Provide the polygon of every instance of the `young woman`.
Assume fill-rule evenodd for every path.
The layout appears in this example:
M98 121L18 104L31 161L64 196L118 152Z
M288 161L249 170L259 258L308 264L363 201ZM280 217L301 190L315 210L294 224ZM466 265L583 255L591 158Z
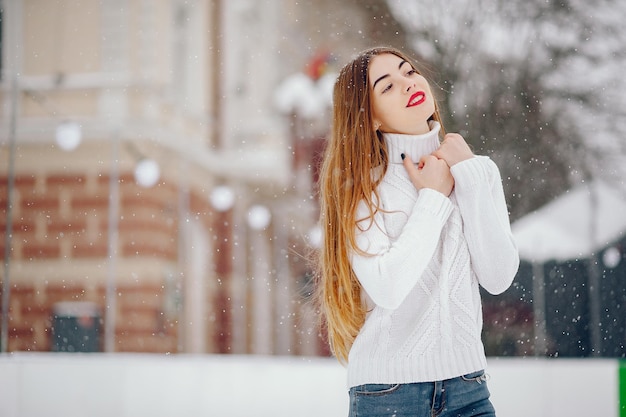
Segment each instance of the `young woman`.
M320 256L319 296L332 350L336 357L347 365L351 416L495 416L486 385L484 348L481 341L482 317L479 284L492 294L502 293L510 286L519 265L518 253L512 237L500 175L497 166L487 157L475 155L459 134L444 134L436 101L429 84L406 55L392 48L374 48L363 52L343 68L335 84L332 136L325 152L320 182L321 218L324 240Z

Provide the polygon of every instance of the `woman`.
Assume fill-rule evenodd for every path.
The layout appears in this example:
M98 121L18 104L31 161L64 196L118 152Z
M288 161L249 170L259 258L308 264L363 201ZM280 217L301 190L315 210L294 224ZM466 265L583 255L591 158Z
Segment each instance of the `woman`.
M334 87L333 131L325 153L320 182L321 218L324 240L320 256L320 300L332 351L341 362L347 364L351 416L490 416L495 415L486 385L484 348L481 341L482 318L479 284L492 294L502 293L510 286L519 265L518 253L512 238L500 175L495 164L487 157L475 155L459 134L443 134L438 107L429 84L406 55L392 48L375 48L363 52L343 68Z

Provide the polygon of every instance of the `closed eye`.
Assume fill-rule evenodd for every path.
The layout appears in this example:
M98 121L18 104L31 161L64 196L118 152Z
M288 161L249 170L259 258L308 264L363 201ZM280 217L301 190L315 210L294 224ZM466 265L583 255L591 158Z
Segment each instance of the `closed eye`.
M405 77L406 76L409 77L416 74L419 74L418 71L412 68L406 73ZM391 89L393 85L391 82L390 84L386 85L382 91L381 90L381 94L383 94Z

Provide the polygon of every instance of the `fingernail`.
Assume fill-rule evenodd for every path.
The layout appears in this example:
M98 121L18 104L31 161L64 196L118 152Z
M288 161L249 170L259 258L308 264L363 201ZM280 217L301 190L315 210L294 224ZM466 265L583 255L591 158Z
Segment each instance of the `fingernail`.
M405 154L403 153L401 153L401 159L404 160L405 158Z

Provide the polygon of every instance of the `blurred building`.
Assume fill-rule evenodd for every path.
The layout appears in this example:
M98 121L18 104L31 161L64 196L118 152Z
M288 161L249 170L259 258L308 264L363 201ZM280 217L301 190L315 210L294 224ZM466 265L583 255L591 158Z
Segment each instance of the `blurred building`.
M327 132L328 108L304 116L295 108L281 113L276 106L276 92L291 75L302 72L315 81L338 62L373 42L387 43L403 34L387 23L384 1L312 2L229 0L143 0L5 0L0 3L1 40L0 83L0 221L4 266L2 270L2 351L88 350L158 352L293 354L328 354L317 326L317 316L308 302L310 269L307 258L315 243L316 205L314 193L315 163Z

